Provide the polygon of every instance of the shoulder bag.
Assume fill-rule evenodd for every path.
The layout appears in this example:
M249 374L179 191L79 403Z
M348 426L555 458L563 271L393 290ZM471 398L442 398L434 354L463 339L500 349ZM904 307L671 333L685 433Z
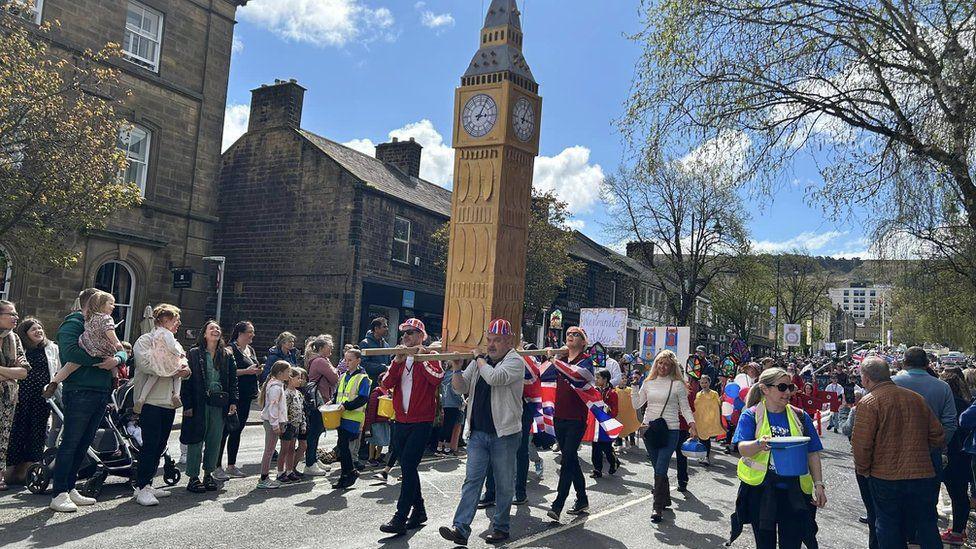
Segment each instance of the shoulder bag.
M655 449L664 447L668 442L669 429L666 421L663 417L663 413L667 407L673 388L674 380L671 380L667 397L660 414L658 418L649 423L648 428L645 434L645 441L650 447Z

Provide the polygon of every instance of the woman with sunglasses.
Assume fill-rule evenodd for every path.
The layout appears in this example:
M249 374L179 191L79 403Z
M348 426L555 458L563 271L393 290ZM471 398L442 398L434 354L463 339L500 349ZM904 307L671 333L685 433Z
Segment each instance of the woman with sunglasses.
M789 404L797 388L790 375L782 368L771 368L762 372L757 382L750 390L733 439L741 456L737 469L737 475L741 481L732 522L733 532L741 531L741 525L752 524L757 549L772 549L778 547L786 549L799 549L802 543L815 543L816 526L815 509L825 505L826 499L820 455L823 446L810 417L805 411ZM809 436L806 449L809 473L798 477L777 475L775 464L770 451L770 438L786 436Z

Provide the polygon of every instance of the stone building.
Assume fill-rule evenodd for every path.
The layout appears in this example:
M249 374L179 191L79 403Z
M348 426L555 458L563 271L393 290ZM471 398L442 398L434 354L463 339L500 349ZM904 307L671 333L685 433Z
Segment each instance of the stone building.
M226 256L223 316L227 328L236 320L249 319L256 324L258 348L267 348L280 331L290 330L301 338L318 333L334 334L337 344L360 341L374 316L387 316L393 328L410 315L423 319L430 334L439 335L443 316L445 267L436 260L445 253L431 242L431 235L448 221L451 209L451 192L419 178L422 147L412 140L379 144L374 158L300 128L305 89L291 79L253 89L248 131L224 153L219 180L220 203L216 253Z
M36 0L32 22L60 21L46 38L54 53L69 58L86 49L99 50L108 42L121 43L125 57L112 62L121 72L122 86L132 91L122 113L132 126L120 135L119 144L126 151L130 162L125 175L140 187L145 201L138 207L113 215L106 229L78 239L79 260L73 269L41 273L28 271L16 249L2 250L0 265L0 297L16 301L21 312L39 316L52 331L82 288L94 285L115 294L119 339L134 340L140 333L139 325L145 305L168 301L182 307L185 328L199 327L205 321L207 298L214 292L210 277L197 275L188 288L174 290L172 268L187 267L200 273L209 270L201 258L210 254L217 217L214 181L218 168L236 9L247 0Z

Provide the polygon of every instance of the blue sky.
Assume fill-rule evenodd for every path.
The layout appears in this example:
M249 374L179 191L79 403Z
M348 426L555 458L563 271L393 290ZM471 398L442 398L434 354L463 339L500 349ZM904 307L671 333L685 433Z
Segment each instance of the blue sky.
M253 0L238 13L225 124L225 147L245 130L251 89L279 78L296 78L307 90L302 127L371 154L374 145L394 137L414 137L425 146L421 176L450 188L453 153L449 146L452 132L453 92L477 47L487 0ZM571 205L574 226L601 243L613 245L615 240L604 231L605 209L597 196L600 180L617 169L624 157L622 141L613 123L623 112L640 47L625 36L639 29L638 0L587 1L581 0L520 0L525 53L543 97L540 156L537 160L535 186L553 190ZM784 186L772 197L748 198L749 228L757 250L785 252L799 247L817 255L867 256L869 245L858 222L831 223L817 206L807 206L803 188L820 179L810 160L801 159L788 178L802 183Z

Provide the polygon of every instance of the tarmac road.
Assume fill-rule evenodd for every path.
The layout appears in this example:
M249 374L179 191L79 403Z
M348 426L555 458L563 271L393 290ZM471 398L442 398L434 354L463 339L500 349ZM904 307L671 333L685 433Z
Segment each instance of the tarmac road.
M135 504L123 479L112 479L96 505L72 514L56 514L47 509L49 498L14 489L0 496L0 547L130 548L225 547L239 549L274 547L281 548L451 547L436 533L439 526L450 525L464 475L464 458L434 458L422 465L423 489L430 521L426 527L401 538L387 539L377 528L391 517L400 486L372 481L368 471L353 489L339 493L331 489L328 476L274 490L256 490L257 476L227 481L219 492L199 494L185 492L185 478L158 507L144 508ZM545 471L541 484L530 472L529 505L513 508L511 547L592 548L720 547L726 539L737 486L732 456L714 455L712 468L691 465L690 493L673 492L674 510L660 526L651 524L650 468L642 448L622 452L623 469L615 476L594 480L586 477L592 513L573 522L551 523L545 516L557 484L555 454L544 451ZM818 515L820 547L827 549L864 548L867 544L867 528L856 520L864 511L857 491L847 439L840 435L825 433L824 461L829 503ZM263 442L263 427L247 426L238 461L249 475L256 475ZM484 511L478 511L469 546L488 546L478 537L487 534L489 524ZM753 548L751 531L747 529L733 547ZM178 432L172 434L170 446L172 455L178 456ZM589 449L584 447L582 454L589 462ZM672 487L676 483L672 464Z

